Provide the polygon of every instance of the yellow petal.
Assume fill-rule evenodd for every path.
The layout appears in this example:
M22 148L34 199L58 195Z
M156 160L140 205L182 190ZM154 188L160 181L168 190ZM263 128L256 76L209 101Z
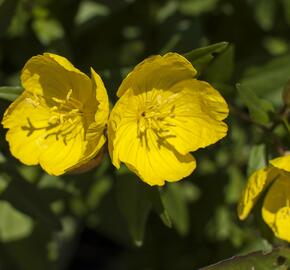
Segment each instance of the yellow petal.
M290 225L290 208L289 206L281 208L278 212L277 211L275 222L275 227L276 229L274 230L276 237L287 241L290 242L290 229L289 231Z
M3 118L2 123L4 127L9 129L6 135L6 139L9 143L11 153L22 162L28 165L33 165L37 164L40 153L44 150L45 146L42 142L45 138L46 134L45 129L40 127L46 127L50 114L43 106L37 106L30 93L25 92L13 102L6 111Z
M31 58L25 65L22 71L21 80L24 88L32 93L50 98L52 97L60 99L65 99L69 91L72 90L72 97L84 104L92 96L91 93L92 89L90 80L84 73L73 67L71 63L66 59L62 57L50 54L46 54L42 55L38 55Z
M222 120L228 116L228 108L227 104L220 94L210 85L208 83L194 79L192 79L177 84L169 90L176 96L171 103L167 103L170 107L174 104L173 117L168 121L171 125L167 128L171 131L171 135L167 141L177 149L180 153L184 154L205 147L218 141L226 135L228 129L226 124Z
M52 135L46 138L45 143L47 147L41 154L39 158L39 162L42 168L47 172L52 175L59 175L63 174L71 168L77 164L81 165L84 163L79 163L83 156L86 146L86 142L84 141L84 137L83 130L79 127L75 127L71 134L71 138L65 141Z
M109 102L105 86L100 76L91 68L93 94L94 94L84 107L86 111L87 117L85 118L90 119L90 123L86 130L85 135L85 139L87 142L87 146L82 159L73 167L68 170L74 169L84 164L94 157L100 150L106 142L106 138L104 132L108 120L109 112ZM94 115L89 115L92 111L95 112Z
M289 231L290 223L290 177L283 175L279 175L270 188L266 196L263 204L262 213L263 218L268 225L272 229L276 236L282 239L290 241L290 229Z
M290 155L286 155L288 156L284 156L282 157L276 158L270 161L270 164L277 168L281 169L285 171L290 172Z
M91 68L93 91L95 94L95 99L97 100L98 104L98 108L95 117L95 122L100 124L104 126L106 123L108 119L109 113L109 102L107 93L103 82L100 76Z
M43 56L51 58L61 66L66 69L66 70L75 72L86 76L85 74L78 69L73 66L66 58L52 53L44 53Z
M116 133L119 126L121 126L124 121L129 122L135 123L137 121L135 115L138 105L136 99L132 99L131 91L127 91L117 102L113 108L110 114L108 124L108 147L110 156L113 164L116 168L120 167L119 151L118 147L115 147ZM136 138L137 140L137 134L135 134ZM129 124L131 123L126 123Z
M136 139L137 129L137 124L130 122L121 126L116 133L116 141L114 146L118 151L118 159L126 164L128 168L134 171L142 180L150 185L156 185L163 186L165 181L173 182L178 181L192 173L196 166L195 159L190 154L182 155L177 152L169 145L159 144L155 133L149 129L147 132L147 142Z
M276 169L272 167L265 167L267 168L260 169L256 171L250 176L241 196L241 198L238 205L238 215L241 220L245 219L248 215L258 199L262 193L274 179L279 173L280 172Z
M153 88L165 90L171 88L175 84L181 81L189 79L194 78L197 72L188 60L182 56L176 53L168 53L163 56L157 55L146 59L135 67L133 71L129 73L127 77L124 79L119 88L117 94L118 97L122 96L129 88L132 88L135 93L139 93L153 89Z

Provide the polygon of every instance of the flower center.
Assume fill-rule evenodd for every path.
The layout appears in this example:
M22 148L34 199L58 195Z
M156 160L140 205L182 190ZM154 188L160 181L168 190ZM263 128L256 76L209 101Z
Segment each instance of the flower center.
M162 95L157 95L155 99L148 100L140 106L138 113L137 120L138 126L137 131L138 129L138 136L142 141L147 139L147 131L150 130L154 132L159 139L163 140L172 135L171 130L170 132L170 127L173 126L172 120L175 116L175 105L171 103L171 99L162 99Z
M52 112L52 115L48 121L49 123L54 124L64 124L66 120L67 121L71 124L73 124L82 113L81 111L82 103L77 100L71 97L72 93L72 89L70 89L65 99L64 100L53 97L52 98L56 105L48 109Z
M29 131L28 136L32 134L35 130L41 130L45 129L47 132L45 139L51 136L55 136L58 141L60 135L66 145L67 141L73 138L78 130L76 130L77 125L82 121L83 116L82 107L82 103L76 99L72 97L72 89L70 89L64 100L54 97L48 98L41 96L35 95L31 97L27 97L26 101L35 107L42 106L49 112L50 116L47 121L47 125L37 127L33 125L30 119L27 119L29 127L22 127Z

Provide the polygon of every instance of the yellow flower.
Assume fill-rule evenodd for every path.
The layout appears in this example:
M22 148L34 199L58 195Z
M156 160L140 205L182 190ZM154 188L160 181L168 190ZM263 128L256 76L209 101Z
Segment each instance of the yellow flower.
M270 160L270 166L258 170L251 175L243 192L238 207L238 215L241 220L245 219L248 215L263 191L268 190L263 202L262 211L262 216L264 220L269 226L277 237L290 242L290 164L290 155Z
M175 182L189 175L196 168L196 162L194 158L189 152L205 147L216 142L227 134L227 125L221 121L228 116L228 106L219 93L208 83L195 79L196 71L187 59L176 53L169 53L163 56L156 56L148 58L135 67L133 71L125 78L118 90L117 94L120 98L112 110L108 124L108 131L109 151L113 163L118 169L122 161L127 167L138 175L142 180L150 185L163 185L164 181Z
M78 167L84 164L96 156L106 140L103 134L108 117L109 111L108 99L105 87L99 75L91 68L91 79L71 64L66 58L53 54L45 54L32 57L25 65L22 71L21 80L25 90L10 106L5 112L2 124L8 129L6 138L9 143L12 154L22 162L28 165L40 164L44 170L53 175L59 175Z

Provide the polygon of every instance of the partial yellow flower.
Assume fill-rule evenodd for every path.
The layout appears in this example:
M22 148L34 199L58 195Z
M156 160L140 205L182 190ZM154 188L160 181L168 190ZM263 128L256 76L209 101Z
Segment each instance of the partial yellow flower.
M153 56L138 64L134 69L124 80L118 90L117 94L120 98L112 110L108 124L108 131L109 151L113 163L118 169L122 161L127 167L138 175L142 180L150 185L163 185L165 181L173 182L181 179L192 173L196 166L196 162L194 158L189 152L205 147L216 142L225 136L227 132L227 126L222 120L228 116L228 107L225 101L218 92L208 83L195 79L196 71L189 61L177 53L169 53L163 56Z
M263 202L262 215L264 220L272 230L277 237L290 242L290 165L290 155L289 155L270 160L270 166L258 170L251 175L242 194L238 207L238 215L241 220L245 219L249 214L255 204L263 192L268 188L267 193Z
M2 123L8 129L6 137L13 155L26 165L33 165L40 164L44 170L53 175L59 175L83 165L96 156L106 141L104 131L109 112L108 98L105 87L99 75L91 68L91 79L71 64L66 58L53 54L46 53L32 57L25 65L22 71L21 78L22 84L25 90L6 110Z

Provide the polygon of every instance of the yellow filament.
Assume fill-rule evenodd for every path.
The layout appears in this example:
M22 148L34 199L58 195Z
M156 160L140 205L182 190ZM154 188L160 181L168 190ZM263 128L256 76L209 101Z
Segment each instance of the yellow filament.
M82 106L81 102L73 98L72 95L73 92L71 88L66 95L65 99L60 99L55 97L49 98L34 95L30 97L25 98L26 102L30 104L35 107L42 106L49 110L51 115L47 121L47 125L40 127L35 127L28 118L28 125L27 129L31 135L34 130L38 130L42 129L51 130L51 133L47 134L46 138L55 134L57 140L61 136L66 144L69 135L73 133L77 124L82 121L83 115L81 110ZM54 105L47 108L47 104L52 103L48 101L53 101ZM40 101L43 101L42 105Z
M167 128L174 125L171 120L171 119L175 117L175 105L170 106L169 104L174 99L171 97L167 99L163 100L161 95L157 95L155 100L147 100L143 103L144 105L139 109L137 118L138 124L138 137L143 141L144 138L146 142L146 133L149 129L154 131L158 138L163 139L170 135L170 130ZM164 109L165 106L170 108L164 111Z

